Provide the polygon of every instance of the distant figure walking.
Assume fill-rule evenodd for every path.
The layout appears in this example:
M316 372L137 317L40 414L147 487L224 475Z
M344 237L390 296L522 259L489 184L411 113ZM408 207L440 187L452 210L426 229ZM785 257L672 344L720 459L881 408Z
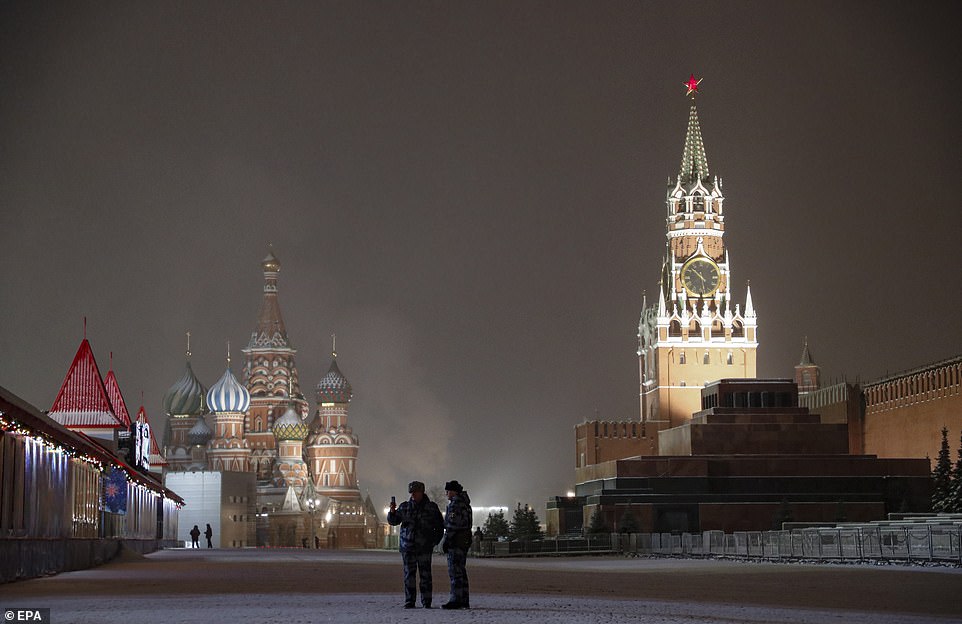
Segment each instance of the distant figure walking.
M199 541L200 531L197 525L194 525L192 529L189 533L191 537L192 541L192 548L199 548Z
M212 538L213 532L210 524L209 523L206 525L206 529L204 533L207 541L207 547L212 549Z
M484 538L484 534L481 527L477 527L473 535L474 541L473 539L472 549L475 555L478 556L481 554L481 546Z

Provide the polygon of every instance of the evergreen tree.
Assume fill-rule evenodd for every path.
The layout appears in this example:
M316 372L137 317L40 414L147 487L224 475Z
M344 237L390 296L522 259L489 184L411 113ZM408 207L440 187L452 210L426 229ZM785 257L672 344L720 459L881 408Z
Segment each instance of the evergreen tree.
M952 483L951 482L952 464L950 458L948 439L948 429L944 426L941 431L941 445L936 464L932 473L933 482L932 505L932 510L938 512L948 511L948 508L951 504L950 496Z
M504 511L500 511L489 513L487 518L483 527L483 532L486 538L497 538L508 537L510 534L510 528L509 524L505 518Z
M606 524L599 505L595 510L590 519L588 528L586 533L593 534L609 533L610 531Z
M510 535L511 539L526 540L542 539L545 536L536 512L526 504L522 507L519 501L510 526Z
M618 528L620 533L638 533L640 529L640 523L629 505L622 516Z
M951 482L950 489L949 504L945 510L954 513L962 513L962 436L960 436L960 445L957 451L957 459L951 474Z

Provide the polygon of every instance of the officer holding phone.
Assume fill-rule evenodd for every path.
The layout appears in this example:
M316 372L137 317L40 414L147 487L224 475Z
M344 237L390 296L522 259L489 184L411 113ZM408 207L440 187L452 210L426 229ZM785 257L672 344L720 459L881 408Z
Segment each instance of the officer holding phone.
M437 505L426 496L424 482L412 481L408 487L410 498L398 507L393 496L387 518L390 525L401 525L399 547L402 557L405 599L404 608L414 608L416 604L416 589L419 584L422 607L431 609L432 597L432 573L431 568L433 549L441 540L444 534L443 518Z

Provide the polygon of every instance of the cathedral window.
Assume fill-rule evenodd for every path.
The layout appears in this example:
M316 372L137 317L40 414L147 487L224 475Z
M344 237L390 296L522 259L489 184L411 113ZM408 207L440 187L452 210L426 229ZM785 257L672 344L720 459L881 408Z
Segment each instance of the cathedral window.
M679 364L686 364L686 355L684 351L681 351L679 357Z
M681 326L679 321L673 319L669 326L669 336L677 337L682 335L682 331Z
M703 357L703 364L705 365L709 365L710 363L710 357L708 352L706 352Z
M727 364L729 365L733 365L733 355L730 351L727 355Z
M737 321L733 323L732 330L732 337L744 337L744 329L743 324Z

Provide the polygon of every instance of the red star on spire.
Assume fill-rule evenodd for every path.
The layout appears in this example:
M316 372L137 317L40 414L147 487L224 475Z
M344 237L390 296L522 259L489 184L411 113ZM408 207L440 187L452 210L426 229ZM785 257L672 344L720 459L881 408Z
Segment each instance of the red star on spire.
M682 84L688 89L686 95L690 95L689 96L698 91L698 86L703 79L704 78L695 79L693 74L691 74L689 80Z

